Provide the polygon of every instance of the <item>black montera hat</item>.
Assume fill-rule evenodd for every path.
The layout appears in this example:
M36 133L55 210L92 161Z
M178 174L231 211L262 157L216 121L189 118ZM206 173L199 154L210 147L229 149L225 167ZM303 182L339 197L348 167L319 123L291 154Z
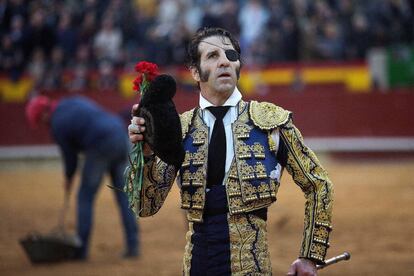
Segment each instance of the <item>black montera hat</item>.
M178 170L182 163L185 155L182 142L182 135L180 119L172 99L176 92L176 83L173 77L164 74L158 76L151 82L149 87L141 99L138 110L136 115L145 119L145 124L146 128L144 138L154 152L160 159L168 164L174 165Z

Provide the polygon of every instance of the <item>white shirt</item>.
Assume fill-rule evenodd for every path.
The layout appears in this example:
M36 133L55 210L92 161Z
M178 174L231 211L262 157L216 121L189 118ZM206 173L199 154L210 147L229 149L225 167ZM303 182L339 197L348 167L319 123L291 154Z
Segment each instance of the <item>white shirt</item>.
M234 91L231 95L222 106L230 106L229 110L223 118L223 123L225 131L226 139L226 155L225 170L226 174L230 167L231 163L234 156L233 139L232 130L232 125L236 120L238 115L237 112L237 103L243 98L240 92L236 87ZM204 98L200 92L199 104L201 111L203 120L209 129L209 142L211 137L215 121L214 115L206 108L214 105Z
M238 116L237 111L237 105L242 98L241 94L237 87L223 105L224 106L230 106L229 110L223 118L223 123L225 131L226 139L226 152L225 173L226 175L230 168L234 155L233 139L232 130L232 125L236 120ZM209 129L209 142L211 137L215 121L215 117L207 108L214 105L204 98L200 93L199 101L199 105L201 110L202 115L202 119ZM276 148L278 148L279 142L279 130L275 128L272 132L271 136L276 145ZM281 173L279 169L276 178L280 180Z

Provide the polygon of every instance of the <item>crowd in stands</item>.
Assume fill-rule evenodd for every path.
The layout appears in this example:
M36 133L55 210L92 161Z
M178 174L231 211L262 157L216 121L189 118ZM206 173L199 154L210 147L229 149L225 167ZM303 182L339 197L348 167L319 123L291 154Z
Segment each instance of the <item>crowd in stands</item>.
M35 0L0 0L0 33L1 41L0 64L2 74L16 81L25 73L35 80L35 85L48 89L64 88L75 92L91 86L91 78L95 80L92 84L100 89L112 89L117 86L116 72L129 68L139 60L148 60L164 66L185 64L186 50L185 46L192 34L200 27L213 26L226 28L238 37L241 43L243 60L246 65L267 65L281 62L319 60L357 60L364 59L368 49L378 46L382 47L397 44L414 44L414 1L404 0L368 0L364 1L348 0L86 0Z

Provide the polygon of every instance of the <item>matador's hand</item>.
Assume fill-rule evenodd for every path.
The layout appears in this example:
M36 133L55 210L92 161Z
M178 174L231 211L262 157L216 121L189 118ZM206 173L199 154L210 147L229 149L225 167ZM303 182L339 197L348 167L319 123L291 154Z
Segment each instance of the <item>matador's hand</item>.
M300 259L295 260L291 265L288 273L286 274L289 276L316 276L317 274L317 268L315 263L308 259L302 258L298 258Z
M130 142L134 143L134 144L144 140L145 125L145 121L143 117L134 116L138 108L138 104L134 104L131 111L132 116L131 123L128 127L128 133ZM147 156L152 154L152 151L149 146L145 143L143 148L144 154L145 155Z
M131 118L131 123L128 127L128 131L129 139L132 143L136 143L144 140L143 132L145 131L145 122L144 118L133 115L132 120ZM131 114L135 114L135 113L138 108L138 104L134 104L136 105L133 105Z

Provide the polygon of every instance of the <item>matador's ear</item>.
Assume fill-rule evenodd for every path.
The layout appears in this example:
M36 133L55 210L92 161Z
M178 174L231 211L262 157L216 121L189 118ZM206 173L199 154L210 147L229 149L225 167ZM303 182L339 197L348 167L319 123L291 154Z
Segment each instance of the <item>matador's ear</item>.
M195 81L200 82L201 79L199 70L194 66L192 66L191 68L190 66L190 71L192 76Z

